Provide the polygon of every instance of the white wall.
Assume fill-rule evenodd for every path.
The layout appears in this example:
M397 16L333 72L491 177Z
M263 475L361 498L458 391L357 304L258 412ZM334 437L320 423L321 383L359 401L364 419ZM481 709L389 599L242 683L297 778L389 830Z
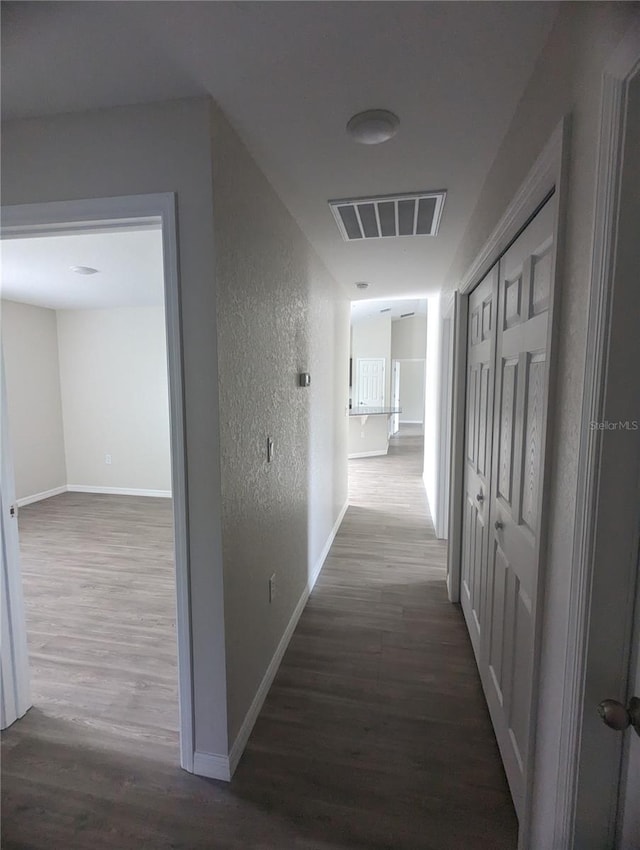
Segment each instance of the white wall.
M186 452L189 511L189 546L192 617L195 749L225 758L228 751L222 560L221 556L219 426L217 380L216 291L213 252L213 220L209 99L204 97L184 100L4 122L2 143L3 181L2 204L18 204L175 191L178 212L181 325L183 340Z
M420 359L426 357L427 331L427 317L422 315L392 320L391 341L391 359Z
M358 406L357 391L357 358L385 358L385 405L390 404L391 392L391 320L390 313L380 316L363 318L353 322L351 337L351 354L353 361L353 375L352 402L354 408Z
M424 479L429 509L434 526L437 520L437 507L439 422L440 376L440 294L428 296L427 317L427 351L425 371L425 408L424 431Z
M212 108L213 170L218 327L225 614L227 653L229 739L234 742L270 662L294 612L318 566L326 544L347 499L347 409L349 305L345 295L327 271L219 109ZM266 437L274 439L275 454L272 463L266 463ZM298 372L311 372L311 387L298 387ZM269 577L275 572L277 592L274 602L269 602Z
M610 3L561 3L559 15L488 176L448 277L449 288L454 288L489 236L562 116L572 114L566 220L567 226L559 286L559 323L555 397L560 400L552 426L551 478L548 497L549 524L545 592L544 630L540 674L541 689L537 725L532 847L549 850L558 845L552 833L556 800L561 789L557 788L561 699L565 675L566 626L570 602L578 455L580 434L590 425L581 419L590 272L603 67L637 15L636 4Z
M62 310L57 312L61 391L66 453L67 485L89 488L118 488L171 493L170 443L165 323L163 306L84 310ZM105 454L111 455L111 464L105 463Z
M349 416L349 430L348 453L349 458L387 454L389 445L389 417L385 415L371 415L366 417L356 416Z
M400 422L423 423L425 411L425 359L421 360L408 360L400 361L400 406L402 410L400 417Z
M16 499L21 499L60 488L66 484L65 453L61 404L56 321L56 313L52 310L2 300L1 305L2 346L7 384L7 399L15 475Z

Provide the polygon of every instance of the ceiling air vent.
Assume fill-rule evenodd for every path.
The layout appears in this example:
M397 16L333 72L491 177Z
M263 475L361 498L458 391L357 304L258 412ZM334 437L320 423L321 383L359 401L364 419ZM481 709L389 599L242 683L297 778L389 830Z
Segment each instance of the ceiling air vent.
M446 191L434 191L370 198L331 200L329 204L343 239L349 241L405 236L437 235L446 196Z

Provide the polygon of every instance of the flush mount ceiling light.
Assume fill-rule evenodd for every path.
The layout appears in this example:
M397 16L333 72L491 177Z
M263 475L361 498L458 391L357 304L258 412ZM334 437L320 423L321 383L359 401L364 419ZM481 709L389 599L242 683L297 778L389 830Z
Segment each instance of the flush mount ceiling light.
M91 267L85 266L75 265L70 267L70 270L77 274L84 275L92 275L98 273L98 269Z
M362 112L355 115L348 122L346 128L348 134L358 143L368 145L376 145L387 141L396 134L399 124L398 116L387 110L376 109Z
M355 284L357 288L362 290L367 289L369 285L370 284L364 281L360 281Z

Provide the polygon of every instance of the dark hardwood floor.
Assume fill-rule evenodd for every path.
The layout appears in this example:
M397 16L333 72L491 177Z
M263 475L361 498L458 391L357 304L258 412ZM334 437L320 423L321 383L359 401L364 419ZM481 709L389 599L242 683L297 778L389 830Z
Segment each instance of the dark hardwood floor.
M444 581L445 546L435 539L427 515L421 476L421 437L405 436L394 440L388 456L351 461L350 506L320 578L302 616L232 782L228 785L187 775L176 767L168 748L152 743L124 752L118 728L95 728L37 707L3 735L3 847L9 850L49 848L88 850L251 848L258 850L341 850L352 848L424 850L516 850L517 825L461 613L447 602Z

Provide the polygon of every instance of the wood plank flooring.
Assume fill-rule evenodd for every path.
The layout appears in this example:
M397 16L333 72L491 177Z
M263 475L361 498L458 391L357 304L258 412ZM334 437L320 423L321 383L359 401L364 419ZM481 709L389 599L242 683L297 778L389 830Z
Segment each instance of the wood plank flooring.
M151 756L106 749L107 730L96 744L87 729L33 710L3 736L3 846L8 850L55 848L86 850L250 848L257 850L342 850L360 848L423 850L516 850L517 826L461 613L447 602L444 581L444 545L435 539L427 515L421 476L421 437L403 436L393 440L389 456L351 461L350 506L320 578L299 623L232 782L228 785L184 774L154 747Z
M110 733L105 747L141 752L179 764L177 673L177 653L175 623L175 578L171 503L169 499L75 493L66 493L19 509L21 558L31 673L32 699L37 712L59 723L85 728L97 740L103 732Z

